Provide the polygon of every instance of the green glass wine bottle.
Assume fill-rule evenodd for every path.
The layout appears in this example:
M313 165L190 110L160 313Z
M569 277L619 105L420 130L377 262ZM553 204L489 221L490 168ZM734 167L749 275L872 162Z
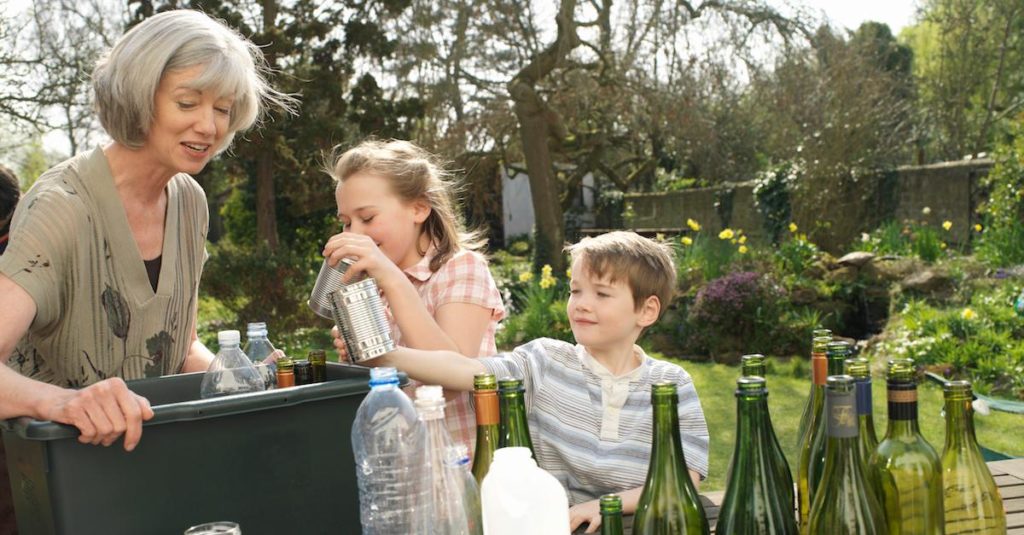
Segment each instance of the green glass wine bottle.
M861 357L847 359L845 363L845 373L854 377L855 383L856 400L858 419L858 434L860 442L861 457L867 464L878 447L879 441L876 434L873 416L873 406L872 383L869 361ZM868 470L868 476L881 502L880 485L874 471Z
M888 422L886 434L869 463L880 486L879 498L884 508L890 533L902 534L939 535L943 533L943 507L941 467L938 455L920 433L918 422L917 386L913 361L909 359L894 359L889 361L887 373Z
M499 448L508 447L528 447L535 459L532 441L530 436L525 406L523 381L512 377L505 377L498 381L499 393Z
M624 532L623 527L622 504L621 497L616 494L605 494L600 497L599 502L600 513L602 518L601 529L601 535L623 535Z
M779 481L787 483L782 490L788 491L788 502L795 505L796 492L792 473L788 462L777 436L773 431L771 435L771 446L768 452L776 459L771 463L779 469ZM742 376L749 377L757 377L766 378L767 360L765 356L760 354L749 354L741 357ZM768 418L770 424L770 415Z
M679 428L677 383L668 381L662 381L652 384L653 428L652 447L648 472L634 518L633 535L677 535L710 534L709 524L688 471L683 452Z
M860 455L854 378L847 375L834 375L827 378L825 418L826 422L826 459L819 490L815 495L811 510L808 532L812 535L883 535L888 533L882 508L870 486L865 474L866 467Z
M474 376L474 396L477 427L476 443L473 458L472 473L478 484L482 484L483 479L489 470L494 454L494 450L498 447L500 415L497 393L497 382L495 376L489 373L481 373Z
M820 353L816 351L812 359L813 370L815 384L819 387L815 403L819 405L812 414L807 432L801 445L798 473L798 489L800 527L802 535L807 533L811 505L814 499L814 491L821 474L824 458L826 426L826 419L824 415L825 388L826 378L830 375L842 374L842 363L848 353L849 346L844 342L833 342L820 338L815 340L816 345L815 349L825 349ZM817 344L824 344L823 348Z
M823 418L818 421L816 427L813 431L813 440L808 470L810 501L813 502L817 487L821 480L824 471L825 453L827 438L827 419ZM827 354L827 376L845 375L845 363L852 353L852 348L849 343L842 341L836 341L828 343Z
M719 514L716 531L720 535L746 535L767 534L796 535L798 531L794 515L793 484L784 456L779 467L779 458L774 454L775 434L771 424L767 403L768 392L765 379L761 377L741 377L736 383L737 413L736 442L727 480L726 490Z
M766 377L766 357L761 354L749 354L741 356L741 376L752 377Z
M815 399L820 395L822 400L824 396L823 391L824 379L823 376L821 386L822 390L817 389L819 385L813 381L814 362L816 358L824 360L826 357L826 347L828 343L832 341L832 332L828 329L814 329L812 339L811 359L812 373L812 381L808 398L803 410L798 428L798 446L803 445L808 430L813 416L820 414L821 407L815 406Z
M944 386L946 429L946 439L941 461L945 516L945 534L950 535L966 534L985 535L1006 534L1007 522L1001 498L990 471L984 461L976 439L973 421L972 390L970 381L949 381Z

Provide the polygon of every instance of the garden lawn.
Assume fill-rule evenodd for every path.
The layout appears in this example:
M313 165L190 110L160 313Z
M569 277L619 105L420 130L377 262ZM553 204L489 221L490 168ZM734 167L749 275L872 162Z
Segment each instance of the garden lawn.
M710 475L700 488L702 492L724 490L735 441L735 381L739 375L739 367L720 364L690 362L664 358L682 366L693 378L708 424L710 436ZM768 371L769 405L773 426L788 460L795 482L797 475L798 459L797 430L809 388L809 378L794 378L789 365L781 363ZM975 414L975 426L979 442L987 448L1013 456L1024 457L1024 415L992 411L988 416ZM940 454L945 440L945 424L941 412L943 401L942 388L930 383L919 385L919 417L922 434ZM886 428L887 414L884 378L874 377L873 395L876 430L879 440L883 439Z

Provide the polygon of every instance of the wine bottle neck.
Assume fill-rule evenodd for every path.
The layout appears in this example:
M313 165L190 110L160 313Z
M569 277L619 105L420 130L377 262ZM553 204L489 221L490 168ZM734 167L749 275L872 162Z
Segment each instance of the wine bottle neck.
M666 473L670 466L681 464L685 474L685 460L683 456L679 431L677 405L672 402L676 399L673 395L673 399L655 399L653 403L654 421L652 452L652 458L658 467L657 473Z
M745 442L759 442L765 439L765 429L769 424L767 402L767 396L753 397L738 396L737 401L737 445L741 439Z
M824 387L828 373L828 361L825 353L813 353L811 358L812 370L812 380L814 385Z
M496 390L482 390L474 392L474 398L476 409L476 419L478 427L497 426L500 422L500 414L498 398Z
M946 414L946 449L959 448L976 444L976 439L973 421L973 410L970 399L961 400L957 399L952 400L946 399L944 407Z
M889 420L887 428L887 435L892 437L904 435L919 434L917 386L915 382L898 382L890 381L887 385L887 397Z

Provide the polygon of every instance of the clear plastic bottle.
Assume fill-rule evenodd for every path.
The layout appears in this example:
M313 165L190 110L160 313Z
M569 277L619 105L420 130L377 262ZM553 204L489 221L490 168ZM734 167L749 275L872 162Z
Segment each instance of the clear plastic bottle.
M220 349L204 376L201 384L200 397L204 399L242 393L264 391L265 383L262 377L245 354L239 347L240 339L240 334L238 330L218 331L218 341Z
M382 367L370 369L370 390L357 411L351 434L359 490L362 531L364 535L380 535L428 533L426 522L430 514L426 481L429 466L425 463L425 428L411 400L398 388L399 380L395 368Z
M276 366L275 359L270 359L270 363L264 361L277 351L268 338L268 330L265 322L253 322L247 324L247 339L243 351L251 360L264 379L266 388L270 389L276 387Z
M464 486L457 472L447 468L447 461L448 450L454 445L445 424L444 413L445 400L441 386L425 385L417 388L415 405L426 428L426 460L425 464L429 465L429 499L433 516L427 532L448 535L466 535L470 534L465 503Z
M456 444L448 449L447 456L447 464L448 469L455 472L456 479L461 482L464 506L467 515L468 531L471 535L482 535L483 531L479 486L471 470L470 458L467 447L463 444Z

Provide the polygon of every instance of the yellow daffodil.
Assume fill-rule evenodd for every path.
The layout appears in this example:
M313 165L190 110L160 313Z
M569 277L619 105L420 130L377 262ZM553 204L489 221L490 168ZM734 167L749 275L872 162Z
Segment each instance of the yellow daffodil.
M572 271L571 268L567 268L566 271L566 277L571 279L572 275Z
M700 231L701 227L699 223L692 219L688 218L687 221L687 225L691 230L695 232Z
M953 225L951 221L947 220L942 223L942 227L947 231L951 229Z
M977 232L981 232L983 228L981 224L975 224L974 226L974 230Z
M738 252L741 254L745 254L749 251L748 247L744 245L740 245L738 249Z
M552 267L549 265L545 264L542 268L541 272L543 277L551 277L552 275Z
M795 223L791 222L788 226L789 231L792 233L796 233L798 229L798 227Z
M662 233L657 233L655 237L655 240L659 242L664 242L665 240L665 235Z
M681 241L682 245L689 246L693 244L693 240L691 238L687 236L683 236L680 241Z
M539 286L543 289L550 288L556 284L556 280L552 277L542 277L539 282Z
M940 249L946 250L945 249L947 248L947 244L945 242L941 242L940 245Z
M743 244L745 244L747 240L747 238L744 234L744 236L742 236L738 239L738 243Z
M732 240L735 235L734 231L730 228L726 228L719 233L718 238L724 240Z
M977 316L976 312L969 308L964 308L961 313L961 317L966 320L974 320Z
M532 280L534 276L535 275L531 272L527 271L528 272L524 272L520 273L519 277L519 281L524 283Z

